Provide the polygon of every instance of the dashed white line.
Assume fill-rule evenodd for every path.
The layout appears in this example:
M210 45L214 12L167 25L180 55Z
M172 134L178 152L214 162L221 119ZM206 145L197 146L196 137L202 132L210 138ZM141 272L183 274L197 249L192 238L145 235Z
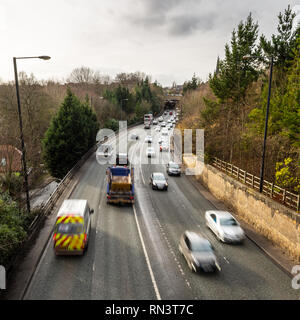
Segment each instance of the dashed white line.
M161 300L161 298L157 285L155 278L150 262L149 258L144 242L137 217L135 206L133 204L133 208L135 219L137 226L138 232L141 242L144 254L149 271L151 279L155 292L157 300Z

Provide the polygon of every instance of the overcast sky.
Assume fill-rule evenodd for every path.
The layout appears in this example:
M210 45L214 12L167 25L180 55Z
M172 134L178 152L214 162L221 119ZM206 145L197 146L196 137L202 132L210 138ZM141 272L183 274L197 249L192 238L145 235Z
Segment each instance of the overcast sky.
M18 60L18 69L35 75L39 79L46 79L50 78L60 80L67 77L75 67L86 66L114 77L116 73L140 71L150 75L164 86L171 85L174 80L178 85L191 78L194 72L203 80L207 79L209 73L214 71L218 54L224 57L224 45L230 41L232 30L252 12L254 20L259 22L259 31L269 38L271 34L276 32L278 13L284 11L289 4L300 11L300 0L84 0L25 0L0 0L0 31L1 39L0 80L13 80L13 71L12 56L23 56L50 55L52 59L48 61L38 60Z

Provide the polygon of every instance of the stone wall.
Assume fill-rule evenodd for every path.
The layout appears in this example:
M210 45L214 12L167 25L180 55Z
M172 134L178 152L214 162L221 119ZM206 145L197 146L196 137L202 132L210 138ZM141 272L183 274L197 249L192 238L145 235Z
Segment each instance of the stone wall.
M300 262L300 214L288 208L265 196L209 165L205 165L201 173L196 176L209 190L215 197L223 201L228 207L233 209L235 213L245 221L254 227L256 231L262 234L285 250L289 255ZM191 157L184 158L184 164L188 167L194 167L194 162Z

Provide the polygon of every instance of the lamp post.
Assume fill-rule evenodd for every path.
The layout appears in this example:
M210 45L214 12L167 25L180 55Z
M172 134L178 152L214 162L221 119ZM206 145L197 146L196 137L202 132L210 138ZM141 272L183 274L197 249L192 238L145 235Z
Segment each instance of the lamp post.
M121 99L121 109L120 116L122 122L122 113L123 105L123 101L128 101L128 98L124 98L126 99Z
M266 146L266 142L268 126L269 109L270 105L271 88L272 80L273 67L274 59L272 55L270 58L270 69L269 78L268 95L266 112L265 121L265 125L264 136L263 145L262 158L260 174L260 181L259 192L261 193L263 192L263 188L264 168L265 156ZM252 57L261 57L257 56L245 55L247 56L243 56L243 59L248 59Z
M49 60L51 58L48 56L37 56L35 57L13 57L14 72L15 76L16 91L17 99L18 113L19 119L20 135L22 154L22 160L24 176L25 187L26 197L27 212L30 213L30 203L29 192L28 179L28 175L26 161L26 152L24 140L23 130L22 117L20 101L19 86L18 80L17 65L16 60L19 59L32 59L37 58L45 60Z

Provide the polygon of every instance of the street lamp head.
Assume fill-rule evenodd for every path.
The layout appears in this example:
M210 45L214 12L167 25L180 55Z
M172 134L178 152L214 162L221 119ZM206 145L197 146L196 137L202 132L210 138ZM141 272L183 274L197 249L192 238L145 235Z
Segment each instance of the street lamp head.
M48 60L52 58L49 56L39 56L38 58L45 60Z
M241 58L244 60L250 59L251 57L251 55L249 54L245 55Z

